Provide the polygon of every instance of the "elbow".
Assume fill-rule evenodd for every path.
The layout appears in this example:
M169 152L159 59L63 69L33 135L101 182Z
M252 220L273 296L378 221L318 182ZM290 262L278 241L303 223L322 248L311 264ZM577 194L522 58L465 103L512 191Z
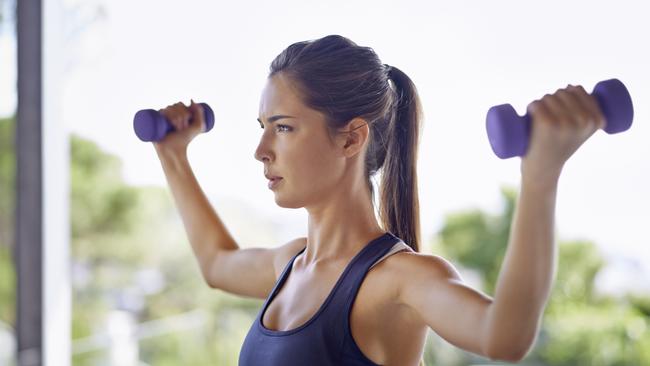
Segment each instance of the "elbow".
M489 339L486 347L485 348L485 355L491 360L505 362L517 363L523 360L529 352L534 344L536 331L530 336L525 336L519 335L515 338L509 337L504 337L504 334L493 334Z
M500 351L493 351L487 354L488 358L492 361L497 361L513 363L517 363L523 360L525 356L526 356L528 352L528 348L521 348L511 347L513 348Z
M219 285L216 280L215 282L215 277L212 273L212 269L213 265L212 261L208 261L204 263L200 263L200 268L202 277L204 282L209 288L214 289L219 289Z
M212 281L208 278L204 276L204 281L207 286L211 289L219 289L219 287Z
M205 284L211 289L221 289L221 283L220 283L216 280L215 276L211 275L209 271L205 270L202 271L202 276Z
M489 348L486 354L489 359L495 361L509 362L513 363L517 363L523 360L529 352L532 347L533 342L523 342L519 343L515 342L512 342L508 344L504 344L499 347L495 347Z

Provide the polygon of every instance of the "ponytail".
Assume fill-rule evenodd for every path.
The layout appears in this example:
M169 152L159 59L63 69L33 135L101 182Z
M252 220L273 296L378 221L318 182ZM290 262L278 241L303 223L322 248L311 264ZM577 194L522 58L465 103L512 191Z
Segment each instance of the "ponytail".
M380 185L380 201L379 206L380 220L384 228L400 238L414 250L419 252L420 237L419 200L417 178L417 156L422 114L421 105L415 85L407 75L397 68L386 65L388 69L388 76L395 87L395 105L391 114L389 125L387 148Z

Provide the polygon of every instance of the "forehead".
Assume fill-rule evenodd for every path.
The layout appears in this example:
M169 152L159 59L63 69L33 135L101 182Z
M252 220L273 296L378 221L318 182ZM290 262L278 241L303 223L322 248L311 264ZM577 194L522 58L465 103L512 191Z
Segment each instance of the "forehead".
M276 114L285 114L292 115L297 117L310 115L316 112L306 107L299 97L297 90L289 79L280 73L268 78L261 95L259 107L259 116L265 119Z

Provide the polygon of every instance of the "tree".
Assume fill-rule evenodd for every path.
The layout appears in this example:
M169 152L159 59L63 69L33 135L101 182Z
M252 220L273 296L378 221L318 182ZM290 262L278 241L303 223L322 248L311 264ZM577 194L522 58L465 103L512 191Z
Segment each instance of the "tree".
M451 213L446 216L443 227L439 233L440 242L437 244L444 253L466 267L476 270L482 275L484 291L493 293L495 288L500 268L506 252L516 198L516 192L512 189L502 188L501 192L504 200L504 211L500 214L493 216L487 214L479 210L474 210Z
M15 187L14 119L0 119L0 321L12 324L15 322L15 305L14 300L16 296L15 285L16 277L10 250L13 246L13 226Z

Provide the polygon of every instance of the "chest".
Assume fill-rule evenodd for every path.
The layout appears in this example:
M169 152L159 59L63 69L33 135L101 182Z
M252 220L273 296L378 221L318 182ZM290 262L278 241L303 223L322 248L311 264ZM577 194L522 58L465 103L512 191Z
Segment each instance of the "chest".
M394 275L389 275L382 262L369 271L361 284L350 312L350 329L353 339L364 355L374 362L381 365L398 364L404 365L417 364L421 356L426 336L426 326L421 325L409 310L398 305L395 300L395 284ZM321 308L342 274L345 268L341 266L317 273L309 273L291 272L286 280L263 314L262 321L267 329L286 331L297 328L311 320Z

